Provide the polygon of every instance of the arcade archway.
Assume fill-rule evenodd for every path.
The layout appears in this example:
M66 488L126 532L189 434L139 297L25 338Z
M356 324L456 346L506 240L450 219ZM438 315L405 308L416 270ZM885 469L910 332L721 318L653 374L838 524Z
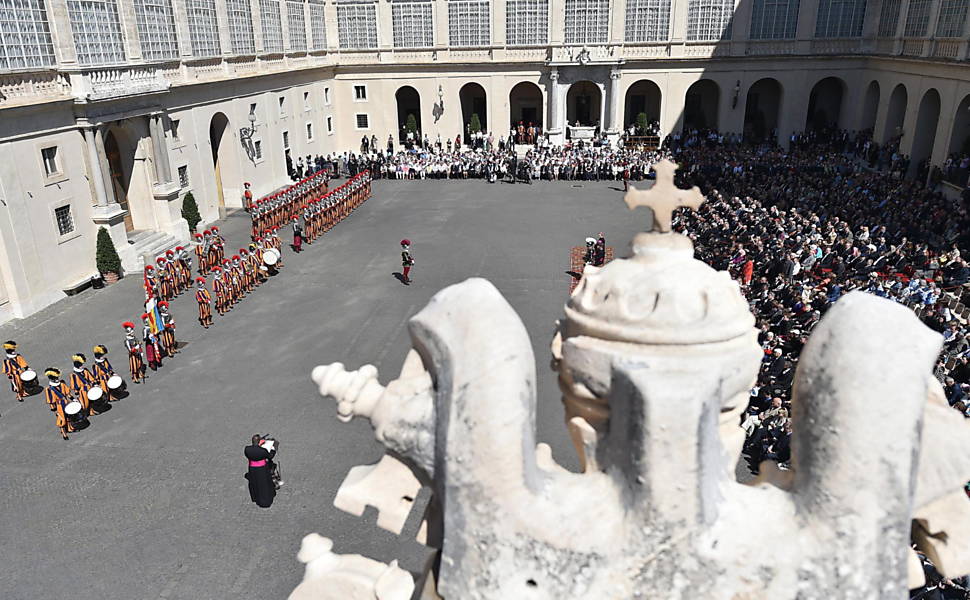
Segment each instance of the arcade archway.
M542 128L544 111L543 106L543 95L539 86L532 82L525 81L517 83L510 91L509 96L511 127L515 128L520 125L527 127L532 124Z
M970 95L967 95L959 104L954 117L950 138L948 150L949 153L965 154L970 154Z
M913 144L910 156L910 162L908 175L913 176L917 174L920 167L920 163L924 161L928 163L931 160L939 121L941 106L940 94L934 89L930 89L924 95L919 105L913 140Z
M600 88L592 82L583 80L571 85L566 95L567 117L568 125L593 126L602 127L602 94Z
M868 87L864 99L862 117L860 124L860 130L864 131L869 130L873 130L876 122L880 97L880 88L877 81L872 81Z
M637 130L637 135L647 135L655 124L659 125L661 113L662 92L657 84L652 81L644 79L635 82L627 90L624 102L624 128L628 130L633 125Z
M764 141L777 142L777 129L782 99L782 88L780 83L772 78L765 78L758 81L749 88L746 97L744 124L744 139L757 142Z
M397 106L398 128L398 139L401 144L409 147L414 144L421 143L421 122L420 95L414 87L408 86L403 86L397 90L395 95Z
M487 97L485 89L479 84L474 82L469 82L462 86L458 93L462 112L463 134L465 143L470 144L472 135L477 131L488 133L487 106Z
M708 79L701 79L690 86L685 94L684 123L683 127L685 131L693 130L718 129L718 109L720 102L720 89L715 81Z
M884 142L888 142L903 135L903 127L908 100L907 90L903 84L898 84L891 94L887 110L887 116L884 128L883 137Z
M810 93L808 109L805 126L806 130L831 130L838 129L840 121L845 88L844 82L836 77L826 77L815 84Z

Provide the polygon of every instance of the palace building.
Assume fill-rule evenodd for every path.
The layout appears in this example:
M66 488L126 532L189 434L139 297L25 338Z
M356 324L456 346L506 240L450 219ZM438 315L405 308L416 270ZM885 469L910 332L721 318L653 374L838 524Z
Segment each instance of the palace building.
M205 222L216 221L227 208L240 207L244 181L260 196L287 182L287 160L359 150L362 136L375 137L381 149L391 135L397 147L407 122L432 140L464 134L473 117L498 139L517 122L533 123L557 143L566 139L570 125L587 125L615 137L642 114L659 123L660 136L686 128L710 128L787 142L791 134L812 127L836 125L851 130L871 129L878 143L901 136L901 152L938 165L963 147L970 133L969 0L192 0L0 0L0 321L28 315L61 298L95 274L95 240L98 227L108 228L128 272L139 271L145 256L187 240L190 232L181 214L182 199L191 191Z

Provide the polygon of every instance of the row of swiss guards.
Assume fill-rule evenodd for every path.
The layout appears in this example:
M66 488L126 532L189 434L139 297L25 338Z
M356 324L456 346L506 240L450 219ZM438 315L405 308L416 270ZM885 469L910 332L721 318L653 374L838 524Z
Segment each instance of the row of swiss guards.
M370 196L371 180L369 171L364 171L356 175L340 186L328 192L319 198L309 201L301 213L293 213L291 219L293 230L293 247L296 252L302 251L303 242L310 244L346 217Z
M163 365L163 359L171 357L179 352L175 331L176 327L174 318L169 311L169 303L151 298L146 302L146 312L141 315L142 324L140 336L136 336L136 325L130 321L122 323L125 334L124 344L128 354L132 382L136 384L141 383L148 378L147 369L155 371Z
M330 178L330 171L324 170L313 174L294 184L274 194L251 202L246 208L251 211L252 223L252 237L255 241L265 229L279 228L284 226L292 214L300 214L308 205L312 201L324 195L328 190ZM250 198L249 183L244 183Z
M212 270L212 290L206 289L207 279L201 276L196 279L196 298L199 310L199 322L205 328L212 326L212 304L221 317L228 312L239 302L282 268L282 243L275 230L267 230L246 248L240 248L238 254L224 260L222 266L215 266Z
M211 271L213 267L221 264L225 257L225 240L221 235L218 227L214 225L202 233L195 233L193 241L194 248L198 264L198 274L205 275Z
M144 284L147 296L169 301L191 287L192 281L192 258L188 251L181 245L172 250L166 251L164 255L157 257L155 265L146 265L144 269Z

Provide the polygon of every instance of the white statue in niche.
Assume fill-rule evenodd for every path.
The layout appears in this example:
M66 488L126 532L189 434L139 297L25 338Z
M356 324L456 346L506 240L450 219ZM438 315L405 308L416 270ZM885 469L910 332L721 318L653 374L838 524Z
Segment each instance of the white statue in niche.
M630 191L627 204L654 208L653 231L635 236L631 256L588 271L569 301L553 349L571 432L583 461L583 474L569 473L551 461L547 447L535 444L535 364L528 333L513 310L490 282L474 278L440 291L408 324L413 346L397 379L382 387L372 365L349 373L338 363L313 369L320 393L337 401L339 418L368 417L379 440L413 470L368 483L369 475L388 471L386 465L348 479L346 492L373 494L370 504L396 513L381 526L399 531L402 491L427 482L434 493L422 535L441 555L436 591L446 600L687 598L754 599L904 598L921 574L909 575L911 524L920 523L915 536L950 575L970 571L970 507L960 487L970 478L970 428L938 398L941 389L930 373L942 341L903 306L863 293L848 294L827 313L803 351L795 383L791 472L771 472L752 486L736 483L731 473L740 443L736 420L758 371L760 353L752 316L734 281L695 259L690 239L670 231L671 212L679 205L700 206L699 190L678 190L672 182L676 166L666 160L656 166L657 184L649 191Z

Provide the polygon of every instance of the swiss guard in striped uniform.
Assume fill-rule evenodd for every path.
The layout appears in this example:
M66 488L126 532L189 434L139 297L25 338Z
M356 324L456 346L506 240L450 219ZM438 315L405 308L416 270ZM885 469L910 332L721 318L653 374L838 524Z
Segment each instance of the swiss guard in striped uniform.
M212 300L210 292L205 288L206 279L203 277L196 278L197 286L196 297L199 309L199 322L206 330L212 325L212 315L211 304Z
M174 318L169 311L169 303L164 301L158 303L159 310L161 318L161 323L159 323L159 338L165 354L170 357L179 352L178 345L175 335L175 323Z
M72 393L65 382L60 379L61 373L59 369L53 367L49 367L45 370L45 374L48 378L48 387L44 390L46 399L51 411L56 413L56 427L59 429L64 440L68 439L68 432L74 432L70 424L64 411L65 406L73 400Z
M221 267L217 266L213 268L213 292L215 295L215 307L220 316L223 316L227 310L227 290L226 285L223 279L223 272Z
M145 347L145 356L148 367L155 371L157 368L162 366L162 357L160 345L157 333L153 328L148 313L143 313L141 317L143 321L142 336Z
M92 372L106 395L107 401L113 401L117 398L112 398L112 391L108 385L108 380L115 375L115 371L107 358L108 349L105 345L100 344L93 347L94 361L92 368Z
M10 380L12 391L16 394L18 401L23 402L23 399L28 395L23 381L21 377L23 372L29 368L28 364L25 358L17 352L17 342L10 340L3 344L5 355L3 362L3 372Z
M73 394L81 403L85 411L89 414L98 414L98 412L91 408L87 392L98 383L93 374L85 367L86 359L85 355L79 353L72 356L73 366L73 371L70 377L70 387Z
M206 274L208 266L206 263L207 258L206 253L206 246L203 234L199 233L194 233L192 243L198 266L199 274Z
M135 326L133 322L124 322L122 325L125 331L125 346L128 353L129 365L133 383L137 384L147 377L141 346L134 334Z

